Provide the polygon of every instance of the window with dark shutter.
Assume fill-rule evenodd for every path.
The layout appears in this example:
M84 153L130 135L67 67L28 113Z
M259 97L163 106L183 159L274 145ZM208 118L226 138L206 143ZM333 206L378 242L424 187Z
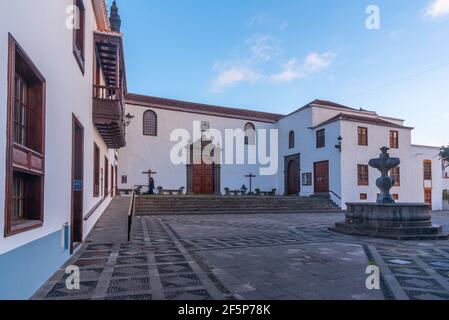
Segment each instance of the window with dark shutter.
M157 136L157 116L155 112L150 110L148 110L144 112L143 117L143 134L146 136Z
M316 144L317 148L321 148L325 147L325 129L323 129L316 132Z

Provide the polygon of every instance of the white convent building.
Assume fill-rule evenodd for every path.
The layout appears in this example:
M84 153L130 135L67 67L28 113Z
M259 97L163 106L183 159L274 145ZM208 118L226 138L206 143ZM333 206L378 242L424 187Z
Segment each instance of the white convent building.
M401 158L401 165L391 173L397 181L391 192L398 202L427 202L436 210L441 210L443 184L448 182L444 177L438 147L412 145L412 128L405 125L404 120L380 115L372 111L354 109L328 101L316 100L287 115L274 114L193 103L131 94L126 95L126 112L135 117L127 131L127 145L119 151L119 190L131 190L137 185L148 185L148 176L142 173L149 170L158 173L153 175L156 185L169 190L184 188L187 194L225 194L225 189L238 190L243 185L249 188L249 174L257 176L253 179L253 192L256 188L264 191L277 190L277 195L293 195L308 196L319 193L329 193L331 198L343 209L346 202L365 201L376 202L378 191L376 180L380 175L379 171L368 166L369 160L379 156L381 147L386 146L390 148L390 156ZM203 126L203 144L216 145L222 154L216 162L208 165L192 163L190 154L194 143L195 123L199 127ZM173 161L172 152L183 141L175 139L180 128L185 130L190 138L183 146L187 153L187 162L179 164ZM246 131L246 139L240 138L245 148L229 150L224 143L228 129ZM216 144L209 138L207 129L217 129L223 138ZM245 162L237 165L235 159L239 152L244 154ZM248 161L251 146L256 152L255 162ZM259 140L262 136L268 147L261 146ZM259 157L260 152L267 156L268 163ZM228 152L234 161L226 162ZM272 173L263 173L264 168Z
M449 189L449 179L443 178L442 164L438 157L438 148L412 145L412 128L406 126L403 120L378 115L374 112L353 109L330 102L317 100L288 115L282 115L227 108L149 97L127 93L123 39L116 7L112 11L109 20L105 0L13 0L0 2L0 99L2 106L0 112L0 157L0 260L0 299L27 299L78 249L117 192L148 184L148 176L141 173L150 170L154 171L155 185L166 189L180 189L189 194L224 194L226 189L235 190L249 184L248 174L254 175L252 188L264 191L276 190L277 195L308 196L318 193L328 194L341 208L347 201L375 201L377 193L375 182L379 174L368 166L368 160L378 156L382 146L390 147L392 156L401 157L402 165L394 173L397 183L392 192L399 202L428 202L436 210L442 210L442 189ZM173 149L189 158L208 143L208 134L213 131L220 133L223 139L211 139L215 145L211 159L224 159L210 163L173 162ZM226 148L227 130L245 130L240 141L243 150ZM80 14L76 28L71 28L74 4ZM190 134L187 140L174 140L181 132ZM244 154L243 164L237 161Z

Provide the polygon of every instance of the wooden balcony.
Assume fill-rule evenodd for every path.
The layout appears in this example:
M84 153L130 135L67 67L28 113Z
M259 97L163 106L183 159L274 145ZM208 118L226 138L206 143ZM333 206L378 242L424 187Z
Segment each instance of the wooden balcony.
M96 127L108 147L112 149L120 149L126 145L125 140L124 111L124 105L123 92L121 88L93 85L93 120Z

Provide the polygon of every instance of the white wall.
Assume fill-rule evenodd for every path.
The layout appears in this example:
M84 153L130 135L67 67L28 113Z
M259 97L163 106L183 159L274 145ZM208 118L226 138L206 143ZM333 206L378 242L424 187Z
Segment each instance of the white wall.
M72 31L66 28L66 7L73 4L73 0L42 0L38 1L16 0L14 1L0 1L0 12L5 13L0 20L0 78L0 100L4 107L0 109L0 132L6 132L7 79L8 43L8 32L14 37L46 79L46 148L45 152L46 166L44 210L44 227L3 239L5 198L0 196L0 254L4 253L32 241L43 237L60 229L62 224L70 221L71 185L72 112L78 117L85 129L85 158L84 165L85 171L84 210L86 214L100 200L93 198L92 187L93 169L93 140L101 147L101 160L107 153L110 160L114 159L112 150L108 150L92 124L92 94L93 44L93 32L96 27L91 1L85 1L86 11L86 25L85 56L86 60L85 75L83 76L72 53ZM84 226L84 236L88 233L109 201L106 201L102 207ZM6 142L3 134L0 143L0 166L5 169L5 158ZM0 169L0 195L5 193L5 171Z
M334 147L338 142L338 138L340 134L340 126L338 122L333 123L319 129L325 128L326 132L325 147L316 149L316 129L311 129L316 113L314 108L308 108L284 118L279 121L279 134L280 140L279 144L280 154L280 168L278 178L278 185L282 195L285 191L284 181L285 177L285 157L300 153L300 161L301 173L314 173L314 162L329 161L329 188L338 195L341 195L340 158L340 152ZM311 186L301 186L301 196L309 196L314 193L313 178ZM289 149L289 134L292 129L295 133L295 148Z
M130 189L137 185L148 185L148 176L141 173L150 169L159 173L154 176L156 187L161 186L165 189L177 189L181 187L186 187L186 165L173 165L170 158L170 151L178 143L170 141L170 134L177 129L186 129L193 140L193 121L210 121L210 128L219 130L224 135L224 129L243 129L246 122L251 122L256 126L256 130L261 129L269 129L276 128L275 124L198 114L146 107L126 104L126 112L135 116L131 124L127 129L127 146L119 151L120 164L119 169L119 189ZM249 188L249 180L243 176L251 172L257 176L252 187L268 191L276 187L276 176L261 176L259 172L259 165L231 165L223 164L221 171L221 188L224 193L224 188L239 189L244 184ZM147 110L153 110L158 116L158 137L143 136L143 113ZM126 175L128 179L128 184L121 184L121 175ZM226 150L223 150L223 160L226 155Z
M422 203L424 200L424 188L425 184L424 179L424 166L423 164L425 160L432 160L432 181L430 185L426 185L426 187L430 186L432 189L432 204L433 210L442 210L443 205L442 196L443 187L442 168L442 163L438 156L439 152L439 147L422 146L412 145L410 150L413 161L412 178L413 176L414 181L412 185L412 191Z
M379 191L376 185L376 181L380 176L380 172L376 169L369 167L369 186L358 186L357 175L357 167L359 164L364 165L368 165L369 159L378 158L381 152L380 149L384 146L390 147L390 130L397 130L399 133L399 148L390 150L389 152L391 157L399 157L401 160L400 170L401 178L401 187L393 187L390 193L399 195L399 202L416 202L418 198L416 193L410 192L409 186L415 183L412 177L411 173L413 169L411 165L410 156L411 130L382 126L346 121L342 121L342 166L343 188L342 197L344 202L360 202L360 194L365 192L368 196L367 202L376 202ZM368 146L358 146L358 127L360 126L368 128Z

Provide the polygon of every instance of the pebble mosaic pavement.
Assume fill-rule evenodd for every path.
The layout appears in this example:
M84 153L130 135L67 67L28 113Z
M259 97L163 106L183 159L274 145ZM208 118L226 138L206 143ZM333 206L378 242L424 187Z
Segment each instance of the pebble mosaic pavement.
M449 300L449 241L414 241L410 242L352 237L329 232L328 227L344 218L343 213L309 214L270 214L195 216L158 216L136 217L132 229L132 239L127 243L126 232L128 197L115 199L78 252L36 292L32 299L69 300L99 299L116 300L190 300L227 299L231 300L262 299L328 299ZM365 286L366 268L370 263L381 267L381 290L367 290ZM65 269L70 265L79 266L81 274L81 290L67 290L65 283L67 276ZM445 232L449 232L449 212L434 213L434 222L444 225Z

